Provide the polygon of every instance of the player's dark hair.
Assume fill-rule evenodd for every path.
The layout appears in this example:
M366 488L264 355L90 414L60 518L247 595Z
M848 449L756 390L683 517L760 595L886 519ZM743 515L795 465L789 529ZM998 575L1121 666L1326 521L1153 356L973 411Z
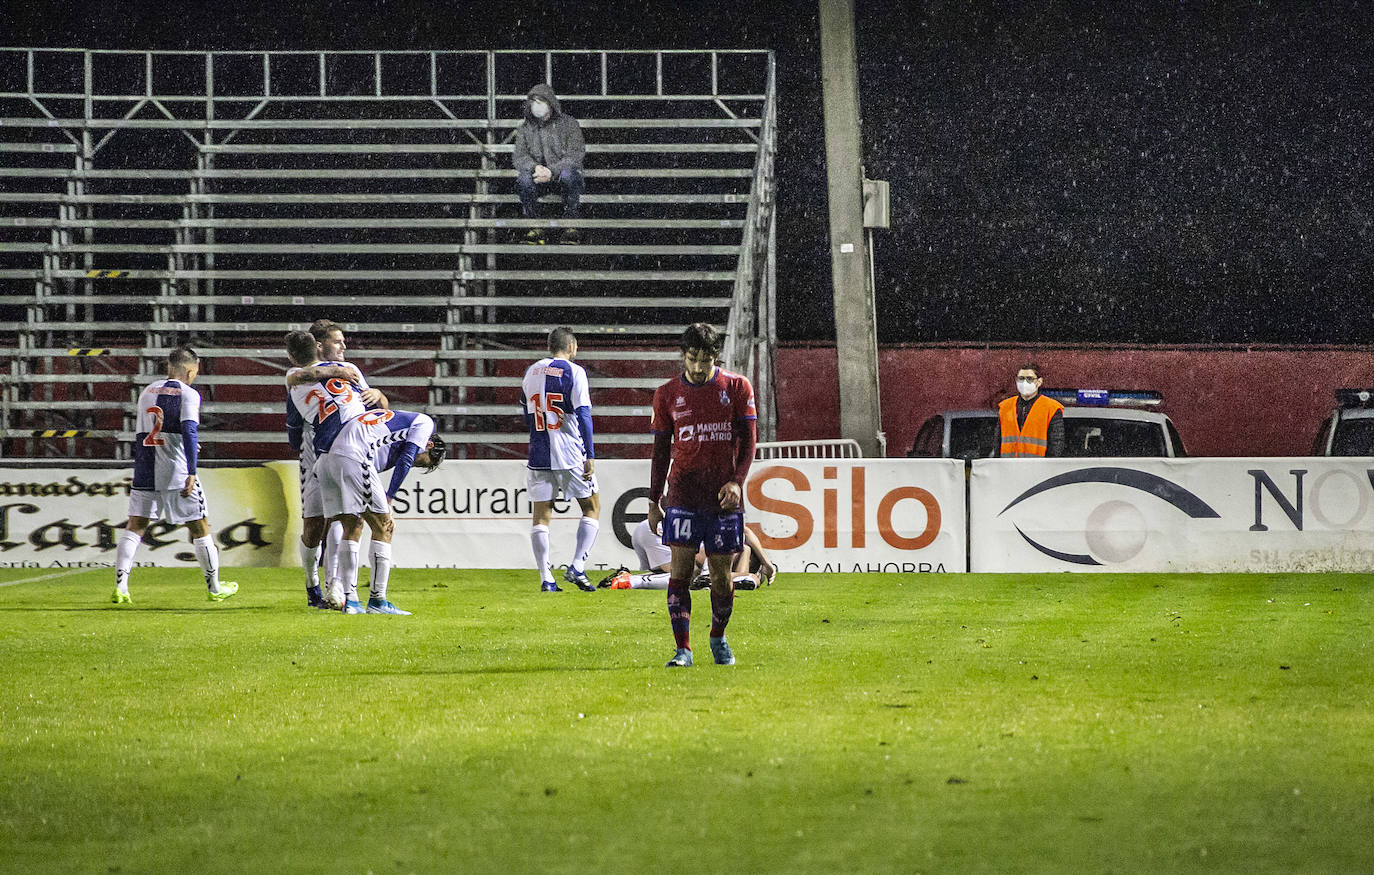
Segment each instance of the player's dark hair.
M311 333L303 331L293 331L285 334L285 347L288 357L295 366L306 367L315 362L317 355L316 339Z
M1022 370L1031 370L1035 372L1036 378L1041 378L1043 375L1040 365L1034 362L1030 362L1023 364L1018 368L1018 372Z
M447 446L443 439L437 434L432 434L430 440L432 444L427 451L430 462L429 466L425 469L426 473L432 472L437 469L446 457L447 451Z
M338 323L332 320L325 318L321 318L312 323L308 331L316 341L323 341L331 331L336 330L343 331L342 326Z
M683 331L680 341L680 349L684 354L692 350L708 351L714 359L719 357L724 339L722 334L710 324L698 322L689 326Z
M576 338L571 329L565 326L561 326L553 329L549 332L547 344L549 353L553 354L570 350L572 345L576 342Z
M167 358L167 364L169 368L183 369L198 362L199 357L193 349L186 345L181 345L169 351Z

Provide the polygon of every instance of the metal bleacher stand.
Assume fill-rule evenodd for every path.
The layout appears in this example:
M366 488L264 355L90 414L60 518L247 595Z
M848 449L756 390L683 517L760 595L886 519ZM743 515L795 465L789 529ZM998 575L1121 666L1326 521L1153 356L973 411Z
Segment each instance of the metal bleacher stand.
M591 371L602 454L643 455L651 389L678 369L675 335L691 320L727 326L726 362L756 380L763 438L773 437L775 59L767 51L157 52L0 48L0 364L7 373L0 399L3 455L128 458L137 388L160 375L167 348L191 342L206 361L197 384L204 398L202 438L208 458L241 458L252 445L282 446L282 334L324 316L345 324L353 359L400 406L432 412L459 456L488 457L523 451L516 405L522 367L540 354L548 327L569 323L581 337L581 361ZM525 91L540 80L550 82L588 139L583 218L520 220L509 157ZM522 242L533 224L553 228L548 246ZM562 245L558 232L578 227L585 242ZM545 216L562 215L551 196Z

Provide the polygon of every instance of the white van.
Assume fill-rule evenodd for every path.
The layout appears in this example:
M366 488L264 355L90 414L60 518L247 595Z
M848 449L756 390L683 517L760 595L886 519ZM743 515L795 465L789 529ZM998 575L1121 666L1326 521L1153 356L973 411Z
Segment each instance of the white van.
M1321 425L1314 445L1313 456L1374 456L1374 390L1346 389L1336 389L1336 409Z

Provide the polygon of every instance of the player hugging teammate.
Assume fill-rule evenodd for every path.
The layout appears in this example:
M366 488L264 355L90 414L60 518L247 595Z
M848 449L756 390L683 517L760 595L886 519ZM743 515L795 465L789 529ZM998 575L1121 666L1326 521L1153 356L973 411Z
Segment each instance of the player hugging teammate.
M734 594L731 571L734 555L742 550L744 529L742 496L756 444L756 409L753 389L747 378L716 366L724 338L712 326L697 322L683 331L680 343L684 372L658 388L654 395L651 428L654 438L649 495L649 526L662 531L663 541L672 551L667 601L676 650L667 667L687 667L693 664L690 642L691 586L698 547L704 547L711 580L711 651L716 664L733 665L736 661L724 634L733 610Z

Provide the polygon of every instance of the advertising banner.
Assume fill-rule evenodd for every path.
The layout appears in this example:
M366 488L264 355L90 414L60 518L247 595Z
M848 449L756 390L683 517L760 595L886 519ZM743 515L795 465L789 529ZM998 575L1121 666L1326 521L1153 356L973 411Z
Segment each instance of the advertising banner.
M771 460L754 463L746 490L749 518L762 543L783 571L922 573L966 571L965 473L963 460L927 459L820 459L816 460Z
M0 567L55 568L113 567L117 537L128 519L128 499L132 484L132 468L52 468L0 467ZM296 463L275 463L231 468L202 467L197 474L206 494L211 531L220 547L222 566L276 566L299 562L293 540L299 537L299 500ZM184 527L155 523L151 525L135 558L137 567L196 567L196 561Z
M974 461L970 485L970 570L977 572L1231 572L1374 571L1374 458L1210 458L1206 459L991 459Z
M746 520L782 571L858 571L906 573L965 570L963 462L944 460L836 460L772 460L754 464L746 491ZM530 567L530 504L525 490L526 469L522 461L449 461L433 474L411 477L392 503L396 524L393 552L399 567L512 568ZM601 504L601 530L587 565L591 571L637 565L629 534L648 512L649 461L604 459L596 468ZM561 566L571 558L578 516L577 503L559 501L549 530L553 560Z

